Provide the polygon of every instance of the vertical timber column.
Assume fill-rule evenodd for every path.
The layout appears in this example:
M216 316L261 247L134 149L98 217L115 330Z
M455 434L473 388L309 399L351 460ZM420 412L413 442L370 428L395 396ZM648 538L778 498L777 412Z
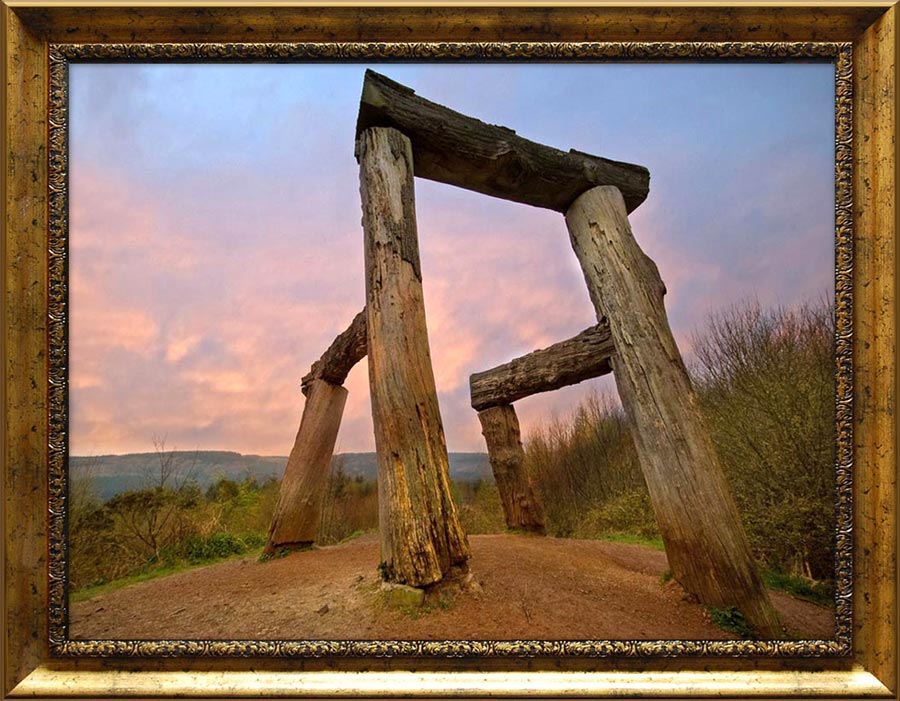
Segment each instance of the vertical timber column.
M382 559L386 579L413 586L424 586L440 581L455 567L463 569L471 553L451 496L448 457L436 393L427 335L415 214L412 148L408 138L392 128L369 128L358 137L357 152L359 160L365 243L368 366L378 465L379 513Z
M508 404L488 408L478 412L487 447L489 458L504 510L507 526L512 529L519 529L542 534L546 531L542 507L536 495L525 464L525 456L521 440L519 423L513 406Z
M742 524L696 400L679 351L670 330L663 302L665 288L654 262L644 254L633 237L622 195L615 186L600 186L582 193L567 210L566 221L573 247L580 262L598 319L607 317L617 353L611 361L620 397L635 429L635 442L674 577L703 603L712 606L736 606L761 636L780 637L781 631L777 615L758 574Z
M334 448L348 392L345 388L317 378L310 383L299 429L283 477L275 510L264 551L264 555L272 555L281 548L298 548L311 545L317 537Z

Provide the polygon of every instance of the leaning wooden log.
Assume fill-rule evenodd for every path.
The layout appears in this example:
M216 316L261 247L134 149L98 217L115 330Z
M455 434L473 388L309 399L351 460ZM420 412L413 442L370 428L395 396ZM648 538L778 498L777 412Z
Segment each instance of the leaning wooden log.
M423 298L415 214L412 148L409 139L395 129L373 128L361 133L358 144L365 244L367 333L369 378L378 467L379 513L383 577L410 586L426 586L464 568L471 553L451 496L448 456L438 403L428 341Z
M350 371L366 354L366 311L364 309L355 316L350 325L345 331L339 334L322 356L312 366L309 373L301 379L301 390L306 395L310 384L317 379L321 379L336 385L342 385Z
M357 136L370 127L393 127L407 135L412 142L416 176L460 187L491 196L564 212L582 192L599 185L615 185L623 192L629 213L648 197L650 172L642 166L619 162L571 150L567 152L526 140L510 129L487 124L417 96L413 90L370 70L366 71L357 124Z
M614 352L614 346L608 325L605 321L583 331L573 338L554 344L545 349L538 350L486 371L470 375L471 406L479 411L494 406L502 406L537 393L551 391L609 373L611 369L610 360Z
M502 504L508 528L544 534L545 524L542 506L537 496L525 462L525 455L521 440L519 424L515 410L511 405L490 407L478 413L488 451L489 458Z
M777 615L756 568L750 547L679 351L669 327L663 301L665 289L654 261L644 254L633 237L622 195L615 187L597 187L580 196L565 215L571 241L582 268L597 316L608 319L616 350L612 364L619 395L633 427L636 448L674 577L704 604L717 607L736 606L760 635L771 638L782 635Z
M264 552L264 556L272 556L281 550L305 547L315 543L320 522L334 448L348 392L343 387L318 379L310 383L299 429L282 480Z

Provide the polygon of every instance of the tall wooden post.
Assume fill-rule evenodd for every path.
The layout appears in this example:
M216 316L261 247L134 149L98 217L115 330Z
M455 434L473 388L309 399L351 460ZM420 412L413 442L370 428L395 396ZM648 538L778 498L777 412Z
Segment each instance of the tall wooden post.
M611 363L622 403L635 428L635 443L674 577L703 603L713 606L736 606L761 636L778 637L781 633L778 618L756 569L749 544L667 320L663 300L665 288L654 262L644 254L633 237L622 195L615 186L598 186L577 197L565 215L571 241L579 259L598 318L607 317L616 351Z
M519 424L514 407L510 404L487 408L478 413L487 447L489 459L503 506L507 527L544 534L545 524L542 506L536 494L525 464L525 456L521 440Z
M309 383L300 426L283 476L275 511L264 550L264 555L271 555L283 548L297 548L310 545L315 541L321 518L321 512L327 486L333 452L348 392L342 387L317 378Z
M413 586L424 586L441 580L452 568L464 566L471 553L451 496L448 458L431 362L424 309L415 213L412 149L409 139L395 129L374 127L361 132L357 144L360 172L364 232L367 304L367 340L370 386L378 465L379 513L383 573L387 579Z

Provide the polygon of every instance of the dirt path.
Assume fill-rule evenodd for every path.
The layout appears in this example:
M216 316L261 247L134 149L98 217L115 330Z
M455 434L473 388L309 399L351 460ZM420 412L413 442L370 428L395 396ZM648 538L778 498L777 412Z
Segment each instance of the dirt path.
M301 552L265 563L245 558L200 568L130 586L71 606L71 634L73 638L167 639L705 639L734 637L712 624L699 606L687 600L678 584L661 582L667 567L665 554L642 546L607 542L506 535L470 536L473 555L470 567L481 590L434 598L424 609L409 612L386 605L380 593L377 569L379 554L377 539L369 535L344 544ZM832 611L773 592L775 602L790 633L810 638L833 637Z

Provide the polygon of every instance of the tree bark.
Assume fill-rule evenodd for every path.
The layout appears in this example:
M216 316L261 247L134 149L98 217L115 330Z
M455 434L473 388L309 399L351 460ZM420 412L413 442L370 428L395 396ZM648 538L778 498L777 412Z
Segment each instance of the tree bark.
M270 555L283 548L297 548L311 545L317 537L334 448L347 396L347 389L321 380L315 380L310 383L299 429L283 477L264 553Z
M525 456L521 440L519 424L514 407L510 405L489 407L478 413L486 443L490 462L503 507L507 525L510 529L518 529L542 534L546 531L542 506L536 494L525 464Z
M629 212L635 209L647 196L649 189L649 172L645 167L611 160L575 151L566 152L518 137L512 129L487 124L415 95L413 90L370 70L366 71L357 124L357 136L369 127L392 127L406 134L413 144L416 176L460 187L491 196L564 212L579 194L597 185L615 185L623 191Z
M366 311L364 309L355 316L350 325L345 331L339 334L322 356L312 366L309 373L301 379L301 389L306 395L309 386L314 380L321 379L336 385L342 385L351 369L366 355Z
M378 464L379 511L383 575L390 580L413 586L425 586L442 580L454 567L463 568L471 553L451 496L448 457L433 377L423 300L415 214L412 150L409 139L395 129L373 128L361 133L358 144L365 244L367 335L370 389Z
M674 577L704 604L717 607L736 606L762 637L778 637L782 633L776 613L759 576L742 524L667 320L663 300L665 288L653 261L644 254L633 237L622 195L615 187L597 187L580 196L566 214L566 223L598 317L607 317L617 352L611 361L621 401L635 429L635 443Z
M614 351L614 347L608 324L604 321L584 331L572 338L517 358L503 365L470 376L471 405L478 411L494 406L503 406L537 393L551 391L609 373L611 369L610 359Z

